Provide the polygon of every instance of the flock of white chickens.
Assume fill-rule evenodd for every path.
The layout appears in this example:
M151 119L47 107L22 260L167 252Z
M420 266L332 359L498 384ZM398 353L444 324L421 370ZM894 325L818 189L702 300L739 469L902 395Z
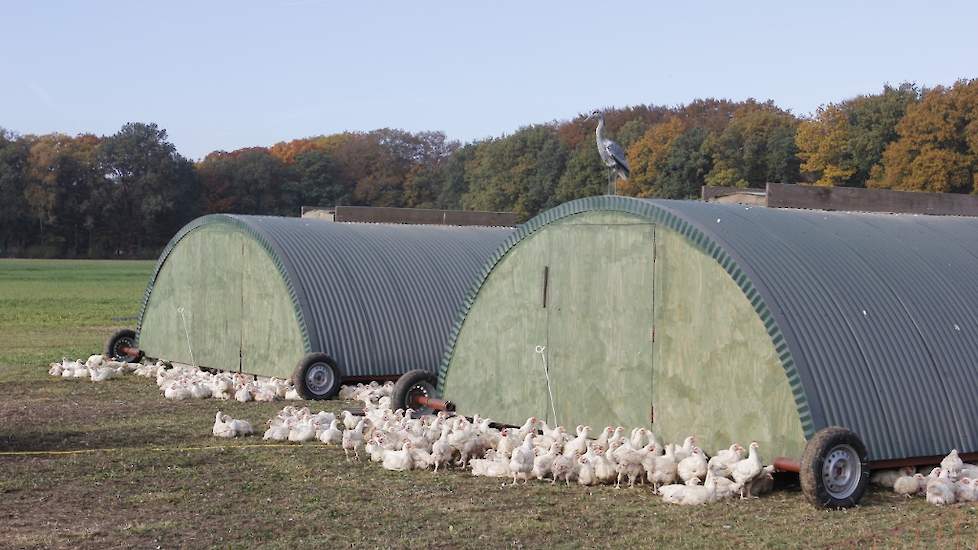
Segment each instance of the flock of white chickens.
M471 470L472 476L499 477L527 483L530 479L586 485L647 483L666 502L685 505L705 504L737 496L751 498L773 489L773 466L764 466L755 442L746 449L736 443L708 458L691 435L680 444L663 444L647 429L604 428L595 439L590 426L577 426L573 436L560 426L552 427L532 417L519 428L495 429L489 419L450 416L444 413L413 418L411 412L390 410L393 382L341 387L339 399L363 401L366 415L359 417L345 410L340 418L330 412L311 413L307 407L285 406L268 424L263 439L300 443L316 441L342 447L348 458L359 460L363 454L389 470L432 469L436 472L453 466ZM65 378L87 378L98 383L129 373L155 379L164 398L177 400L213 398L226 400L270 402L281 399L302 400L289 380L224 373L213 374L193 367L170 366L161 361L154 363L129 363L113 361L94 354L86 360L67 360L50 364L49 375ZM936 505L978 501L978 465L965 464L954 449L937 467L915 471L913 467L875 472L871 483L909 497L920 495ZM227 438L253 435L252 424L217 411L212 435Z
M100 355L91 355L87 361L78 360L74 362L64 358L61 362L50 364L48 373L52 376L66 378L88 378L93 382L101 382L127 374L139 372L146 366L140 363L130 363L111 361Z
M129 373L148 378L154 378L163 396L167 399L176 400L213 398L225 400L270 402L282 399L302 400L290 381L272 377L267 378L221 372L215 374L188 366L168 366L162 361L151 363L123 363L110 360L100 355L92 355L85 361L63 359L60 363L50 363L49 375L67 378L89 378L94 382L101 382Z
M978 501L978 465L964 463L956 450L952 450L942 461L939 467L924 468L919 472L912 467L908 467L897 470L886 470L875 473L872 477L872 482L879 486L892 489L898 494L904 495L909 498L918 495L926 497L927 502L937 505L947 505L959 502L971 502ZM926 476L922 471L930 471Z
M680 445L661 445L647 429L637 428L626 436L624 428L606 428L593 440L590 427L578 426L576 436L568 435L562 426L551 427L532 417L520 428L493 428L489 419L449 416L444 413L413 418L409 412L392 410L388 407L392 384L374 384L343 388L343 397L364 401L366 414L359 417L345 410L341 417L325 411L314 414L305 407L287 406L269 421L263 439L276 441L317 442L343 447L348 459L366 456L391 471L432 469L436 472L451 467L469 469L473 475L511 479L513 485L533 479L584 485L649 483L665 502L687 505L704 504L739 495L744 499L771 491L773 484L773 467L763 465L756 442L747 451L737 443L709 459L695 444L695 437L689 437ZM217 412L213 435L227 437L249 433L250 425Z

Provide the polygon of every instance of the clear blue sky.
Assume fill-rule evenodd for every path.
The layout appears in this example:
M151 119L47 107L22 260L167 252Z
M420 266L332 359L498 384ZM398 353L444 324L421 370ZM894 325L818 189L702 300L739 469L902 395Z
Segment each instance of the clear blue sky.
M668 2L487 2L453 1L343 2L299 0L164 2L121 1L55 2L0 0L3 52L0 58L0 126L24 133L61 132L111 134L127 121L159 122L183 154L198 159L211 150L263 145L305 136L383 127L444 131L453 139L468 140L507 133L527 124L569 118L596 107L654 103L674 105L700 97L771 99L801 115L818 106L906 80L934 86L978 74L978 2L788 2L784 1Z

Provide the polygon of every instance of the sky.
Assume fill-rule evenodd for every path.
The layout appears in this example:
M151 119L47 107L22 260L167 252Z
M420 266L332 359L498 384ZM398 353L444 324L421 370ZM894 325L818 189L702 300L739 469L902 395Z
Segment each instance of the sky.
M22 134L50 132L112 134L128 121L158 122L182 154L196 160L213 150L229 150L316 135L390 127L412 131L443 130L450 138L467 141L505 134L529 124L569 119L595 108L644 104L675 105L706 97L770 100L803 116L822 104L880 90L883 84L911 81L930 86L978 76L978 2L799 2L758 0L713 2L443 1L344 2L323 0L206 1L38 1L0 0L0 126Z

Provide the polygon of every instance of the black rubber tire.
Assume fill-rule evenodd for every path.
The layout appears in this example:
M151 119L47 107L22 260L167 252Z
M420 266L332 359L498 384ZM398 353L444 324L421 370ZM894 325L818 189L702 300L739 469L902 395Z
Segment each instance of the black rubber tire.
M342 373L334 360L324 353L309 353L300 360L293 373L292 381L298 394L308 400L321 400L333 398L339 391L342 381ZM323 370L323 375L327 377L323 386L310 386L307 382L307 377L312 369L329 369L328 373Z
M834 426L817 431L808 442L803 453L799 475L802 490L809 502L818 508L838 509L851 507L857 505L868 487L870 476L866 446L854 432L842 427ZM833 496L829 491L823 478L823 468L824 462L833 449L843 445L851 447L858 455L860 468L859 477L849 493L844 496Z
M432 394L437 382L435 375L427 371L418 369L410 371L399 377L394 386L391 397L391 406L393 410L401 409L405 410L409 408L408 399L408 395L413 388L420 384L427 384L430 388L427 393Z
M139 355L135 357L131 356L123 356L118 352L118 348L124 344L134 348L136 344L136 331L129 329L120 329L111 335L106 344L104 354L107 357L114 360L119 359L124 359L130 362L135 362L140 360L144 354L140 351Z

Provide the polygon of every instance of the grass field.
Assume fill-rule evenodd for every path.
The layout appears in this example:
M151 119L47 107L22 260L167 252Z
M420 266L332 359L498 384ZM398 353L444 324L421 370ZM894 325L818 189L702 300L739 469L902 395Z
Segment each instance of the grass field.
M938 509L918 499L906 501L888 493L871 493L857 509L835 512L814 510L798 492L780 492L752 502L727 502L691 509L663 504L646 489L582 488L532 484L513 488L460 472L436 475L429 472L391 473L372 463L345 463L342 451L317 444L286 446L263 445L260 438L218 442L209 433L217 408L262 426L283 404L204 401L172 402L162 399L152 381L132 376L103 383L50 378L46 364L63 356L84 357L99 350L112 329L135 324L111 319L135 315L153 262L41 261L0 260L0 454L0 547L70 547L74 548L243 546L286 547L317 545L367 547L725 547L808 548L975 547L978 542L978 514L970 504ZM333 401L315 407L334 411L351 404ZM65 454L10 454L49 450Z

